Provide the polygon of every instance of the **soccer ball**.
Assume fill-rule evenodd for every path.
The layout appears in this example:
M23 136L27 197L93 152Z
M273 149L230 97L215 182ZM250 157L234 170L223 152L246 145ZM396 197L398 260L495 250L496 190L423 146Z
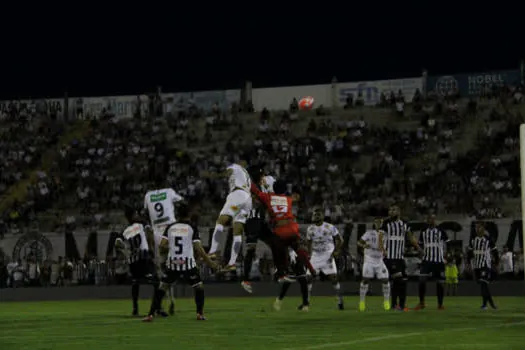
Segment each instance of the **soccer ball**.
M314 102L314 98L310 96L308 96L300 99L299 104L299 109L302 110L310 110L313 108Z

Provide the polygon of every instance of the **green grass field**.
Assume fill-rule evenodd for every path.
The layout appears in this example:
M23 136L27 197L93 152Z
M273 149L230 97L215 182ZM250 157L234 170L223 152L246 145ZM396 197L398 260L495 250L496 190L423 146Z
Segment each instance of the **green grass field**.
M390 349L525 349L525 298L495 298L501 309L494 311L479 311L479 298L448 298L446 311L438 311L433 307L434 297L427 300L431 306L424 311L403 313L382 311L382 298L369 298L369 311L362 313L356 311L357 297L346 297L346 311L337 311L334 298L313 298L312 307L308 313L296 311L300 299L290 298L285 301L280 312L272 311L272 298L207 299L206 304L207 322L196 322L192 298L177 300L177 315L166 319L156 319L153 323L145 324L130 316L130 301L112 301L0 303L0 350L41 349L66 350L101 349L225 349L229 350L242 349L302 350L311 349ZM141 312L147 312L148 302L141 302Z

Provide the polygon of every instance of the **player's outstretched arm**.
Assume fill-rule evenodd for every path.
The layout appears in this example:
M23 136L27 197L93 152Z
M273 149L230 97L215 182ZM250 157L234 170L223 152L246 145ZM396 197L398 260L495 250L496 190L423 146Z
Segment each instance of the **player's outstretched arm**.
M207 266L208 265L212 270L216 270L218 269L218 265L210 259L210 258L205 252L201 242L199 241L194 241L193 243L193 247L195 252L197 256L203 259Z

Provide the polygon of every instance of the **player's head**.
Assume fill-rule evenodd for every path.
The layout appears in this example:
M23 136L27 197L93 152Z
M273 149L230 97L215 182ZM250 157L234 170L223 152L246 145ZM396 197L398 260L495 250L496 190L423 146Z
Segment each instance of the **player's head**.
M264 175L264 171L261 166L255 165L254 166L250 166L247 170L251 178L254 183L259 184L261 181Z
M243 159L240 159L237 164L244 168L246 168L248 165L247 161Z
M134 206L130 205L126 205L124 209L124 214L129 224L130 224L142 221L141 220L141 218L139 212Z
M276 180L273 176L267 175L268 176L263 176L261 184L262 190L263 192L270 193L274 193L274 185L276 181Z
M324 216L323 209L319 207L318 207L314 209L312 215L312 222L316 224L319 224L323 222L324 220Z
M434 227L436 224L436 216L433 214L429 214L427 218L427 222L430 226Z
M285 195L287 190L287 187L285 182L281 180L277 180L273 185L273 189L275 194L281 195Z
M395 205L391 205L389 209L389 217L393 219L398 219L400 216L401 215L399 206Z
M483 222L477 222L475 225L476 234L479 236L481 236L485 235L485 226Z
M382 226L383 222L383 218L379 217L376 217L373 221L373 227L375 230L379 230Z

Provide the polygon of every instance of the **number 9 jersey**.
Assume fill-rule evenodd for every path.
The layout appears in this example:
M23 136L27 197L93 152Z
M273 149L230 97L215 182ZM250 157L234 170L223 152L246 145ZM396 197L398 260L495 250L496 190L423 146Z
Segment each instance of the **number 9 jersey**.
M183 200L182 196L178 194L171 188L148 191L145 196L144 201L144 208L148 210L149 217L154 231L157 235L162 235L166 226L175 222L176 222L174 204L175 203Z

